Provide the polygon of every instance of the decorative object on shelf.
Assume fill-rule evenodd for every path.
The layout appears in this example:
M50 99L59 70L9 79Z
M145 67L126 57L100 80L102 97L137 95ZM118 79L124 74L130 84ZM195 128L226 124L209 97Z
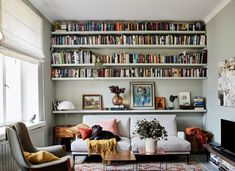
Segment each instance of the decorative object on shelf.
M190 92L179 92L179 105L182 106L191 106L191 103Z
M101 110L102 108L102 96L99 94L84 94L83 97L83 109L90 110L88 109L95 110Z
M155 103L156 109L165 109L166 108L165 97L156 97L155 99L156 105Z
M29 123L34 123L34 121L36 118L36 114L35 114L30 118Z
M235 68L235 57L234 57L227 59L218 63L218 101L220 106L235 107L235 88L234 84Z
M146 145L145 149L147 153L155 153L157 148L157 141L161 139L167 139L167 130L166 132L164 125L163 127L155 117L154 119L149 121L145 119L143 120L138 120L136 123L136 129L133 133L139 135L141 140L144 139L146 139Z
M112 99L113 106L114 105L119 105L119 106L123 104L123 97L120 96L120 94L125 92L125 88L120 88L117 86L109 86L109 88L111 91L111 93L115 93L115 95Z
M58 111L58 105L63 101L59 101L53 100L52 103L52 107L53 111Z
M172 107L167 107L170 109L175 109L175 107L174 102L177 97L178 99L178 96L177 95L173 96L175 95L170 95L169 99L172 104Z
M74 104L70 101L63 101L59 103L57 109L60 110L71 110L75 109L75 108ZM65 113L65 125L67 125L67 117L68 119L67 113Z
M155 89L154 82L132 82L130 83L131 101L130 105L132 109L155 109L155 103L154 99L155 95Z
M59 109L57 110L68 110L75 109L75 108L74 104L70 101L64 101L60 102L57 108Z

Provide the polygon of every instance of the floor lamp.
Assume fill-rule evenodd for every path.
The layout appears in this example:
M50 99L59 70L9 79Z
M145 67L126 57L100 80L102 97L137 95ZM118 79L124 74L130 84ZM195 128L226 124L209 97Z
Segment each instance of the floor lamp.
M64 111L69 110L75 109L74 104L70 101L61 101L63 102L59 103L58 108L58 110L66 110ZM65 125L67 125L67 112L65 112Z

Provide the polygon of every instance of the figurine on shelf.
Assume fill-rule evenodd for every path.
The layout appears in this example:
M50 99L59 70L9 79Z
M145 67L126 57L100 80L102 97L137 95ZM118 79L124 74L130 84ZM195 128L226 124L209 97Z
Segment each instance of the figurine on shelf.
M172 95L170 95L169 99L172 104L172 107L167 107L170 109L175 109L175 107L174 102L176 98L178 98L177 94L176 96Z

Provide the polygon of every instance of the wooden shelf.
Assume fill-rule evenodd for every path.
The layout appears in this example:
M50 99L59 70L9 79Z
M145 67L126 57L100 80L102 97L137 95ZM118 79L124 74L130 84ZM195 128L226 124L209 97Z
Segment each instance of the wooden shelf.
M52 45L52 48L85 48L83 49L87 48L100 49L106 48L105 49L138 49L144 48L142 49L149 48L168 49L202 49L206 47L206 45L131 45L133 44L129 45L124 44L122 45L107 45L101 44L99 45Z
M206 31L54 31L50 34L55 35L107 35L120 35L124 34L128 35L137 34L143 35L144 34L172 34L172 35L176 34L195 35L202 34L206 34Z
M64 113L71 114L106 114L110 113L127 114L141 114L145 113L146 114L163 113L205 113L208 111L206 110L70 110L66 111L52 111L53 114L66 114Z

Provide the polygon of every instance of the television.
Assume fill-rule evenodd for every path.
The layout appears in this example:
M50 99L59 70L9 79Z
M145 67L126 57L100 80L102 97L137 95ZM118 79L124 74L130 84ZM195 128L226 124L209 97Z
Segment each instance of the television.
M223 119L221 119L221 147L222 147L224 152L228 154L235 159L235 137L234 139L235 135L235 122Z

